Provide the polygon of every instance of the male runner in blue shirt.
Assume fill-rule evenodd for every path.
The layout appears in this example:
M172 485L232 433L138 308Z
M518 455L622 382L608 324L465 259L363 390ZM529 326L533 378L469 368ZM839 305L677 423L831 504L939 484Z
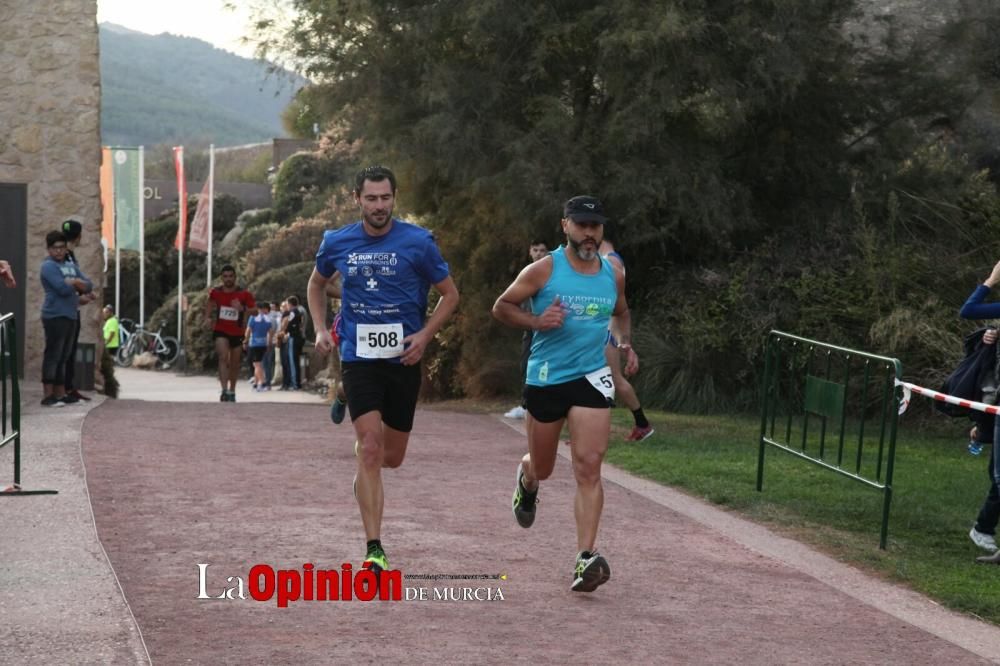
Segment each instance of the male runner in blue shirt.
M354 197L363 218L359 222L325 232L308 285L309 309L316 326L316 347L322 354L332 351L332 338L325 325L328 303L326 284L338 271L342 280L342 306L338 328L343 383L357 439L355 449L358 459L354 488L367 538L366 565L376 572L389 567L380 539L384 500L381 467L399 468L406 452L421 380L420 361L427 345L458 306L459 294L430 231L392 216L396 189L395 175L386 167L374 166L362 170L355 179ZM441 297L430 318L426 318L429 286L433 285Z
M625 374L633 374L638 368L638 359L630 344L630 316L624 293L624 274L598 253L606 220L601 202L590 196L576 196L565 203L561 225L568 241L549 255L525 267L493 305L493 316L507 325L534 331L524 390L529 451L518 466L512 506L516 521L525 529L534 523L538 485L553 473L561 429L568 420L572 444L572 463L577 485L575 503L578 549L571 590L591 592L610 578L609 563L594 549L603 503L601 467L607 448L610 429L610 405L614 396L612 373L604 356L609 325L626 357ZM531 298L531 312L523 311L519 304Z

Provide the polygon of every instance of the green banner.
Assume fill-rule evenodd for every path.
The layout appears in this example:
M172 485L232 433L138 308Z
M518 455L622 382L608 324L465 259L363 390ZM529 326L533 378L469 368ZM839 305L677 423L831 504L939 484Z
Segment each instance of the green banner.
M112 148L113 182L117 245L123 250L140 250L141 221L140 216L141 195L140 150L136 148Z

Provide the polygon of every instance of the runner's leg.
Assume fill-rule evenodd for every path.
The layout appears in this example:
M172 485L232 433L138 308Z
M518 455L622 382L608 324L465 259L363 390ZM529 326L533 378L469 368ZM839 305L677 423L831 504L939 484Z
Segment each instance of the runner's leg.
M601 466L607 450L610 427L610 409L605 409L574 406L570 410L568 417L572 446L572 464L577 487L574 509L577 525L578 551L593 551L603 506L603 488L601 480Z
M227 382L229 374L229 365L230 359L228 338L223 337L217 337L214 342L218 365L218 373L222 391L227 391Z
M385 448L383 440L383 426L380 411L369 411L362 415L352 418L357 437L358 449L356 494L367 540L379 539L384 505L384 495L381 474L381 469L385 460Z
M242 348L238 343L237 346L228 350L230 360L228 369L229 373L228 377L229 391L235 394L236 385L238 378L241 362Z

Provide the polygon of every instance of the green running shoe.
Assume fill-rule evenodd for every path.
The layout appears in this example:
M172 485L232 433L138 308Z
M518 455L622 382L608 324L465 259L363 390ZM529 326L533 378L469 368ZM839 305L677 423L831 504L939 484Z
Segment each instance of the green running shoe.
M377 575L381 571L390 569L384 549L380 546L373 546L368 549L366 557L364 561L363 566L367 567Z
M592 553L582 552L577 555L573 582L571 586L571 591L584 592L591 592L609 580L611 573L609 563L595 551Z
M538 490L532 491L528 491L524 486L522 481L523 477L523 463L518 465L517 471L515 488L512 499L512 507L513 513L519 525L525 528L531 527L535 519Z

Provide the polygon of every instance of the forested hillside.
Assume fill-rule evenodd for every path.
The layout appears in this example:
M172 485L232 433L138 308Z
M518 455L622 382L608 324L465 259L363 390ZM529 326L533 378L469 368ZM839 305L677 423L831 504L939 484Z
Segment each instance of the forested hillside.
M102 142L109 145L144 145L204 142L220 145L236 145L263 141L286 135L280 120L281 113L305 80L298 77L268 75L266 65L220 50L201 40L167 34L149 35L103 23L100 27L100 55L102 82Z

